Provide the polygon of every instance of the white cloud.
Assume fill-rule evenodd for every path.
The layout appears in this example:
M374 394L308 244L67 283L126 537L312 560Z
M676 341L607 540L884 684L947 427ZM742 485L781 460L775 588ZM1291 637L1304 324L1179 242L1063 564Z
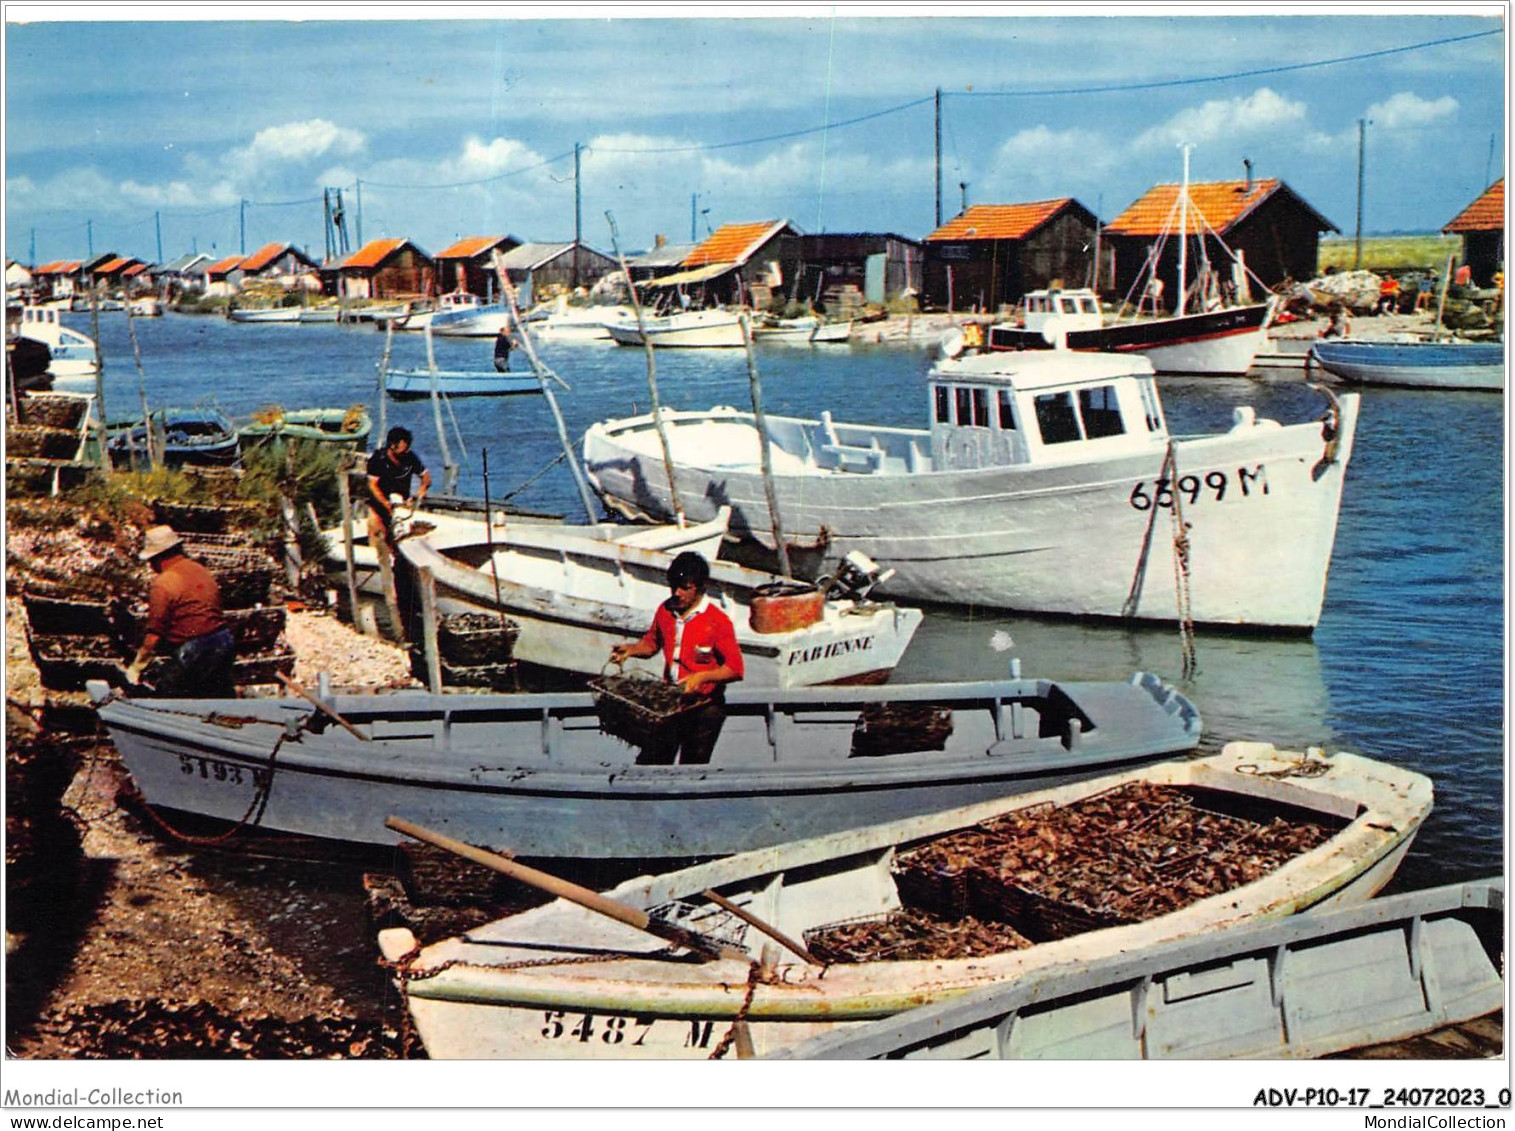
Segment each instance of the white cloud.
M268 173L290 165L334 157L352 156L364 150L365 138L361 132L338 126L324 119L313 119L303 122L292 122L259 130L249 145L229 151L225 157L225 165L233 176L255 181Z
M1453 96L1446 95L1434 100L1423 99L1411 92L1401 91L1386 100L1372 105L1366 110L1366 116L1374 126L1389 130L1400 129L1420 128L1454 115L1459 108L1459 103Z
M120 184L118 191L123 198L131 203L157 208L225 206L238 203L239 195L234 186L224 180L208 183L175 180L161 184L142 184L131 178Z
M1306 123L1307 109L1303 102L1290 100L1265 87L1245 97L1211 101L1180 111L1163 124L1146 130L1134 140L1133 149L1149 150L1189 143L1200 145L1213 141L1263 135L1282 128L1300 129Z

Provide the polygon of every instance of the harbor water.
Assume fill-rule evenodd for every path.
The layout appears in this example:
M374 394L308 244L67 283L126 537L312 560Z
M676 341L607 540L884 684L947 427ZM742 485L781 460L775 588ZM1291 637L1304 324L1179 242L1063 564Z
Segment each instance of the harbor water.
M1390 890L1417 888L1502 873L1504 854L1504 406L1497 394L1367 388L1345 488L1323 619L1311 638L1198 632L1196 673L1184 680L1178 629L1045 620L988 609L932 609L894 677L898 682L1002 677L1015 656L1028 676L1105 680L1150 670L1177 684L1204 713L1207 751L1237 738L1349 750L1419 769L1436 783L1436 808ZM125 315L100 315L107 415L118 420L140 412L139 382L151 408L211 402L239 423L271 403L288 409L368 404L378 433L377 372L386 336L370 325L236 324L219 317L176 315L134 322L142 372L138 374ZM925 383L933 342L872 344L865 325L850 345L762 345L756 354L768 414L813 416L828 408L840 420L924 428L927 408ZM442 411L461 495L482 496L487 451L490 498L582 520L583 507L562 454L553 418L541 396L459 399ZM1223 431L1239 404L1284 423L1320 417L1327 402L1296 370L1263 371L1249 379L1164 378L1159 382L1169 425L1174 432ZM542 357L572 388L556 392L573 444L597 420L645 411L650 403L645 352L597 342L538 346ZM659 397L671 408L751 407L744 350L661 350L656 357ZM432 404L389 401L386 423L409 426L439 488L443 465ZM436 340L436 358L442 369L488 369L490 339ZM393 366L425 365L423 335L395 334ZM72 315L68 323L89 333L89 316Z

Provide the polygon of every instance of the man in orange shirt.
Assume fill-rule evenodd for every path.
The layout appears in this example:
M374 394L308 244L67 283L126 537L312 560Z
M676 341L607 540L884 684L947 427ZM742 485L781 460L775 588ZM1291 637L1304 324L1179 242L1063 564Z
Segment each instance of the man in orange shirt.
M687 765L708 763L724 722L724 686L744 678L744 664L731 619L705 596L711 570L704 558L692 551L681 552L670 565L667 577L671 597L659 605L649 630L638 643L614 645L610 654L613 662L664 654L664 680L679 684L685 695L702 698L702 707L679 718L675 735L667 742L645 748L637 758L640 764L671 764L676 760Z
M187 697L228 698L235 696L232 674L235 642L222 608L218 583L207 568L185 555L180 537L170 526L160 525L147 530L140 559L149 563L155 575L149 598L149 615L143 642L126 674L129 683L138 684L144 669L162 644L170 651L175 662L172 670L156 689Z

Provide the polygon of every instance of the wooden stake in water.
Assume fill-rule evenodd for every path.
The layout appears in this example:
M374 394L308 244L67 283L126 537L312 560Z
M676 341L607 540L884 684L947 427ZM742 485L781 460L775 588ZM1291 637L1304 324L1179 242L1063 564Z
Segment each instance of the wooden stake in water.
M442 416L438 372L434 351L434 342L429 322L425 329L425 343L430 380L431 398L435 426L443 460L445 491L450 494L456 494L458 469L452 458L448 445Z
M139 397L145 428L145 438L149 467L156 468L161 462L161 453L156 444L151 424L151 417L145 390L145 372L142 363L140 349L135 329L136 316L132 307L129 303L127 309L127 321L133 355L138 377Z
M675 481L670 448L660 409L656 375L655 350L647 334L641 305L619 244L618 229L612 213L607 211L605 215L611 228L613 248L628 288L632 305L636 315L639 335L643 342L647 360L647 372L652 416L662 451L672 510L676 522L681 526L685 524L685 515Z
M104 364L103 353L100 343L98 293L95 283L91 280L90 296L91 304L91 324L96 353L95 366L95 390L97 415L96 428L100 459L99 467L103 470L109 466L108 435L106 424L107 417L104 391L103 368ZM143 423L151 433L151 419L145 419Z
M378 430L381 446L387 441L387 376L391 357L394 329L394 321L390 319L385 321L385 342L378 370L377 410Z
M567 383L542 362L536 353L531 339L523 323L518 307L515 286L509 278L502 253L495 251L493 261L503 300L508 306L512 322L537 379L541 393L548 404L553 417L563 453L580 495L589 523L593 524L600 520L593 493L589 486L572 446L562 414L553 391L548 382L549 377L569 389Z
M498 566L495 556L492 535L493 518L490 497L487 448L483 448L482 454L483 492L484 492L486 545L492 574L495 601L502 629L506 627L508 622L503 609Z
M754 423L758 432L761 470L780 569L785 578L793 576L788 550L783 530L773 477L769 434L763 409L761 387L754 351L749 314L743 312L741 320L754 415Z

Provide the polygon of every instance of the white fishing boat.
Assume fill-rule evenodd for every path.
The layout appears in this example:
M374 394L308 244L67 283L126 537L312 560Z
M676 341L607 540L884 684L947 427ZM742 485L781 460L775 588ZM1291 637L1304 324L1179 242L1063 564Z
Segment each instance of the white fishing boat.
M1505 354L1503 342L1419 341L1352 339L1319 340L1310 345L1309 361L1344 381L1361 384L1428 388L1503 391L1505 384Z
M607 325L611 338L621 345L641 346L645 337L656 348L711 348L742 347L746 340L741 313L720 309L682 311L658 316L644 316L640 328L634 321L627 325Z
M791 318L781 318L753 324L752 335L755 342L797 344L814 344L844 342L850 338L851 322L825 322L813 315Z
M385 959L399 964L409 1010L430 1058L705 1059L745 1038L757 1055L767 1055L839 1028L1027 979L1041 972L1313 909L1364 903L1391 878L1432 807L1432 784L1424 775L1348 753L1288 752L1248 741L1199 760L1173 761L1017 796L786 843L665 874L631 879L605 894L634 914L630 921L611 918L563 897L422 948L403 926L379 933ZM1079 864L1065 888L1048 887L1049 851L1025 862L1043 833ZM719 959L670 946L664 924L698 934ZM979 927L972 947L957 933L964 909ZM913 957L891 957L890 932L911 942ZM1076 835L1077 827L1106 829L1106 835ZM1137 837L1137 813L1149 820Z
M402 323L397 324L399 328L409 330L429 330L436 335L448 337L493 337L502 329L509 331L512 327L510 312L503 303L486 304L479 297L468 292L456 291L441 296L436 309L411 315Z
M778 1059L945 1059L1068 1060L1313 1059L1370 1045L1398 1041L1496 1013L1507 1001L1502 966L1506 921L1504 880L1495 878L1382 897L1361 904L1258 925L1248 924L1065 966L860 1026L846 1027L780 1052Z
M549 306L537 308L526 315L524 321L528 331L541 340L557 342L590 341L609 341L611 337L610 326L636 328L636 315L633 309L624 305L601 304L586 306L569 305L566 295L558 295Z
M98 363L98 354L95 342L86 335L63 324L61 317L64 308L56 304L46 305L24 305L14 329L18 336L40 342L48 347L51 356L47 371L53 378L53 389L59 391L92 392Z
M163 315L163 302L155 296L148 295L132 299L129 305L129 311L135 317L158 317Z
M232 321L242 323L269 324L298 324L301 320L301 307L244 308L229 308L226 316Z
M535 373L488 370L460 370L420 368L387 368L384 373L383 385L386 394L398 400L428 398L435 391L447 398L538 394L542 390Z
M746 665L745 686L782 689L823 684L884 682L897 664L922 620L921 611L867 599L878 568L849 571L823 589L793 585L793 593L764 595L765 587L785 588L781 577L717 560L731 511L723 506L711 521L687 526L567 525L461 522L399 540L397 550L409 570L427 570L435 580L438 608L444 614L476 612L503 614L520 626L512 657L532 665L593 675L605 669L611 646L640 640L668 593L667 573L676 552L698 551L712 566L708 597L731 618ZM631 661L629 666L660 675L661 660Z
M1048 350L982 353L940 359L928 375L929 431L767 415L775 492L785 538L798 547L823 547L829 556L857 551L896 570L878 591L896 598L1043 613L1311 631L1321 616L1345 470L1351 455L1359 405L1356 394L1333 398L1324 419L1282 426L1240 406L1228 431L1207 435L1170 435L1150 363L1143 357ZM752 413L718 406L707 411L662 412L678 492L691 519L706 520L718 505L732 506L732 532L771 553L775 540L762 476L759 434ZM650 414L594 424L583 437L584 467L608 506L630 516L665 522L672 513L662 448Z

